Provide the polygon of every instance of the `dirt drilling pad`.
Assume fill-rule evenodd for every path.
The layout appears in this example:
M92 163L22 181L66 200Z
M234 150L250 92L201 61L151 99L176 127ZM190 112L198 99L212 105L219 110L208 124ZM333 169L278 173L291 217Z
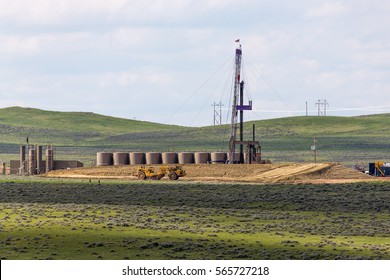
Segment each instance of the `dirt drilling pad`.
M366 181L372 181L385 180L390 182L389 178L385 178L373 177L335 163L311 163L307 164L276 164L254 165L226 165L220 164L184 165L183 168L187 171L187 176L180 178L179 181L201 181L224 182L242 182L265 183L339 183ZM137 180L137 178L132 175L137 166L103 166L99 167L89 167L73 169L52 171L45 176L49 177L74 178L126 179ZM159 166L154 164L155 169L158 170ZM167 180L166 177L161 180Z

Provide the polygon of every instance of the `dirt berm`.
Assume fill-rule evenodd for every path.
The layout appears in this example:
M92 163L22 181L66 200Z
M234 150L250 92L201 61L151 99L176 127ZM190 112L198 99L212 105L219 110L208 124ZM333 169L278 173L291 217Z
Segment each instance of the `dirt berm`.
M297 164L274 164L252 165L226 165L222 164L184 165L183 168L187 171L187 176L180 178L181 181L203 181L226 182L242 182L265 183L342 183L349 182L386 180L390 181L389 178L381 178L373 177L335 163L319 163ZM46 177L79 178L96 178L105 179L103 178L138 180L132 175L137 166L106 166L104 167L89 167L73 169L52 171L47 174ZM160 168L156 164L155 169ZM167 178L162 179L167 181Z

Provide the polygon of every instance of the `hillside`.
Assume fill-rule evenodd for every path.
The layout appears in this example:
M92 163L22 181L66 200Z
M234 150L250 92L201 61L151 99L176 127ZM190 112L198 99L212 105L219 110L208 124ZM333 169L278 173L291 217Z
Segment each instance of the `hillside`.
M57 145L74 145L89 146L89 143L112 136L124 134L129 132L162 131L174 128L174 126L160 124L149 122L140 121L111 117L88 112L63 112L47 111L31 108L12 107L8 108L0 109L0 128L3 134L1 141L3 143L23 143L28 135L34 143L51 143Z
M92 160L95 156L97 151L129 151L133 150L152 151L227 151L230 131L229 125L219 126L211 126L198 128L169 125L110 117L92 113L76 112L54 112L28 108L12 107L0 109L0 129L2 136L0 140L0 147L3 161L16 156L19 144L25 143L26 136L30 138L30 143L45 145L49 143L57 146L58 155L62 154L67 157L77 156L83 160ZM261 142L264 157L269 158L274 161L289 161L308 162L313 160L310 147L316 135L318 142L318 160L354 163L382 158L390 148L390 114L382 114L356 117L293 117L268 120L252 121L245 124L245 139L252 139L252 124L256 124L256 137Z

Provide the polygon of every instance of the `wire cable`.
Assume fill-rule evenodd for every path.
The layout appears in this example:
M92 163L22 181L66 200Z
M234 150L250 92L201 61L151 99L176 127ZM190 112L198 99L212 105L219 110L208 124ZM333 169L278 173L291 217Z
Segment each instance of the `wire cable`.
M228 76L228 71L230 67L227 67L223 74L221 76L219 80L216 84L213 90L208 96L205 101L201 107L201 108L197 114L194 118L191 123L191 126L193 126L193 124L199 116L204 109L207 104L216 91L220 84L222 80Z
M182 107L183 107L199 92L214 76L229 62L231 58L229 56L229 59L224 62L207 80L190 95L190 97L185 100L174 112L165 119L164 123L167 123L176 113L180 111Z
M279 94L265 78L256 67L254 64L249 61L248 64L249 66L253 68L253 69L257 74L264 82L272 91L286 107L291 111L291 108L289 106Z

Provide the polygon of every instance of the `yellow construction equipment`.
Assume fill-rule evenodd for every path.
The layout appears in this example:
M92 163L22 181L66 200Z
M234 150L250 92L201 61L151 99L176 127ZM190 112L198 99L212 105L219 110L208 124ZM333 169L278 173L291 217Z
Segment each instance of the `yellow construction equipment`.
M159 180L163 178L166 174L170 180L176 180L180 177L182 177L186 175L186 171L181 167L183 166L177 165L173 167L167 166L161 166L158 172L152 167L147 167L143 165L139 167L138 167L136 171L132 175L138 177L138 179L143 180L148 179Z
M173 167L164 166L160 167L160 172L164 173L164 174L169 176L167 177L171 180L176 180L180 177L182 177L186 175L186 173L184 169L179 165L177 165Z
M143 180L147 179L160 180L163 176L164 178L165 173L160 172L156 172L153 167L149 167L141 166L140 167L139 166L134 174L132 175L138 177L138 179Z

